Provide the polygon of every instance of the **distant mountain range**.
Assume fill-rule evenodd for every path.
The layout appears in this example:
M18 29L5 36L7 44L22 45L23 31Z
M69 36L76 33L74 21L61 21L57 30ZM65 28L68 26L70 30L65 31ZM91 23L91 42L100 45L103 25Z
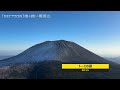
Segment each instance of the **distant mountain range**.
M89 79L93 78L98 79L103 78L107 79L116 78L120 78L120 65L118 64L105 59L95 54L88 50L73 42L69 41L62 40L59 40L55 41L46 41L44 42L31 47L20 54L16 56L6 59L0 61L0 78L19 78L32 79L30 78L39 79L44 79L51 78L62 79L60 78L69 79L76 79L74 78L81 79ZM87 73L76 71L62 71L61 66L62 63L102 63L106 63L110 64L110 70L107 72L85 72Z
M0 60L6 59L11 57L13 57L8 55L6 56L0 56Z
M119 57L111 58L105 58L108 60L115 62L120 64L120 55Z

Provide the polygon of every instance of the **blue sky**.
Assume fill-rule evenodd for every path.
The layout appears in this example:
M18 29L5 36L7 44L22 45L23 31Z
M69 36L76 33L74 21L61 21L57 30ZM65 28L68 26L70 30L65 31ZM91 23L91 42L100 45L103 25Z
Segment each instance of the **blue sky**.
M120 37L120 12L118 11L4 11L6 12L2 11L0 13L0 54L12 54L19 53L24 50L34 45L42 42L48 40L59 40L61 39L73 41L80 45L97 54L101 56L120 56L120 41L119 43ZM47 14L51 15L51 18L42 19L40 18L33 19L29 18L30 19L20 18L4 18L3 19L2 14L6 15L10 15L15 14L13 15L22 14Z

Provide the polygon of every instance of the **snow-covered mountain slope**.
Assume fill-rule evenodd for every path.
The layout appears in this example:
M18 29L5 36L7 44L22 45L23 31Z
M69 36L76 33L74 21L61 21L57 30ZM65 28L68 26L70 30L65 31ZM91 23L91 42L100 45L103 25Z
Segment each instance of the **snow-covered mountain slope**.
M3 60L0 61L0 66L3 66L15 64L24 63L37 62L47 60L56 60L66 62L72 62L89 63L108 63L110 62L106 60L91 52L75 43L70 41L60 40L56 40L58 41L47 41L36 45L31 47L20 54L11 58L10 58Z

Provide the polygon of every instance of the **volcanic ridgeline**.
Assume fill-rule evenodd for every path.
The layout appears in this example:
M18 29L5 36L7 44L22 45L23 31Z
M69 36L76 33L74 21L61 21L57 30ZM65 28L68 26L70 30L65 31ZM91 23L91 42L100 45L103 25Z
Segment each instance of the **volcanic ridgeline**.
M16 56L6 59L0 61L0 67L5 66L13 65L18 64L28 63L44 61L45 60L49 61L51 60L55 60L64 62L73 63L111 63L110 61L106 60L103 58L97 55L86 49L75 43L70 41L61 40L58 40L54 41L46 41L39 44L33 46L29 48L23 52Z

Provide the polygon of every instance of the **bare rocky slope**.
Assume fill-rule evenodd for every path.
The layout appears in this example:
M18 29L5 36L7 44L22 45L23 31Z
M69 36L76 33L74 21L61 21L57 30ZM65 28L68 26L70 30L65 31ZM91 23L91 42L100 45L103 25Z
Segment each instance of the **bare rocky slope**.
M106 63L110 62L99 56L91 52L84 48L73 42L63 40L60 40L56 41L47 41L36 45L31 47L20 54L11 58L5 59L0 61L0 67L3 66L14 65L12 64L26 63L37 62L47 60L56 60L66 62L71 62L88 63Z
M77 44L73 42L69 41L62 40L58 40L56 41L47 41L36 45L31 47L20 54L16 56L6 59L0 61L0 78L19 78L32 79L30 78L37 79L44 79L48 78L59 79L63 78L66 79L76 79L74 78L81 79L89 79L93 78L98 79L103 78L107 79L116 78L120 78L120 65L107 60L93 53ZM63 71L61 68L61 64L63 63L106 63L110 64L110 70L107 72L89 72L67 71Z

